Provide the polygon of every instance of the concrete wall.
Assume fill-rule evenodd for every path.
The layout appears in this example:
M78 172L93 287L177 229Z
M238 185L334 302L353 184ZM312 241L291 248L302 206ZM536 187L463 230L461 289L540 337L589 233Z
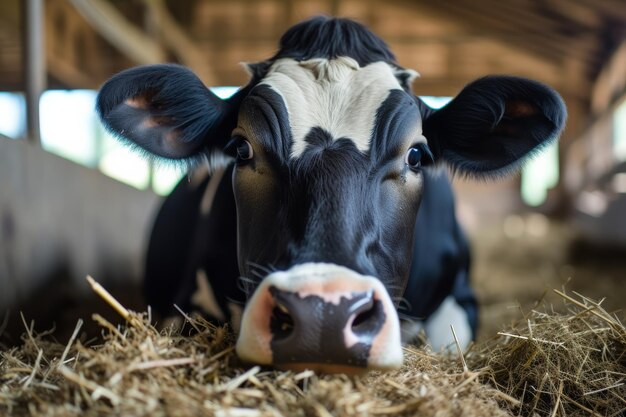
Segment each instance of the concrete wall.
M120 280L136 282L140 279L147 238L161 199L150 191L139 191L109 178L94 170L78 165L23 142L0 137L0 315L3 310L27 299L33 291L47 283L53 275L67 274L65 282L79 291L85 291L84 276L89 274L112 285L120 284Z

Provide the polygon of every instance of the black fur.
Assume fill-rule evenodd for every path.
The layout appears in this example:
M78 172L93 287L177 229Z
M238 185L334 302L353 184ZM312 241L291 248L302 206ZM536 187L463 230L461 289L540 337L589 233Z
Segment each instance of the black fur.
M507 174L519 168L521 164L557 139L564 126L567 114L565 106L560 96L552 89L538 82L517 77L507 76L488 76L475 81L464 88L455 99L442 109L432 112L425 120L423 126L424 133L436 157L444 160L456 171L469 176L498 176ZM526 111L516 114L516 108L521 108Z
M247 93L247 89L242 90L228 100L222 100L205 87L203 83L187 68L173 64L161 64L133 68L117 74L103 85L98 96L96 109L104 125L110 132L130 145L135 145L151 154L170 159L183 159L196 157L204 150L222 149L235 122L236 112L242 99ZM140 99L145 105L140 107L132 106L125 102L129 99Z
M424 185L423 196L414 229L411 271L404 295L409 307L398 310L407 316L417 319L425 319L431 316L446 297L452 294L457 302L464 308L473 331L477 329L477 304L469 286L470 256L468 242L455 216L455 205L453 191L447 176L442 173L433 175L424 175Z
M246 296L241 292L237 262L236 210L230 179L233 167L231 166L223 174L208 216L202 214L200 209L202 197L206 191L210 176L193 188L187 177L183 178L164 202L157 215L152 229L146 259L145 269L144 292L147 301L154 311L162 317L176 314L175 305L187 312L200 307L192 305L191 296L197 289L196 276L197 269L203 269L206 273L221 310L228 316L228 302L244 303Z
M165 314L171 314L173 306L173 294L179 292L180 282L169 277L184 277L186 265L181 259L189 258L192 251L193 236L197 234L200 205L202 198L209 181L209 176L194 188L185 176L164 201L158 212L153 225L146 256L144 288L144 293L150 305L155 311Z
M372 157L373 163L378 164L384 163L387 158L396 158L399 154L403 154L407 149L402 148L407 136L411 134L411 130L418 126L421 118L420 110L413 99L410 95L401 90L392 90L379 108L376 115L375 127L372 133L371 142L372 145L370 151Z
M293 140L288 117L288 112L284 102L279 94L266 85L258 85L252 89L249 95L243 102L241 108L241 112L247 114L257 127L255 139L259 141L261 146L267 151L267 156L278 166L284 165L289 158ZM234 155L233 151L229 150L229 154Z
M375 35L364 26L359 23L349 19L318 16L295 25L282 36L278 53L272 57L271 61L282 58L292 58L300 61L316 58L334 58L342 56L347 56L356 60L361 67L374 62L382 61L390 63L395 62L395 57L384 41Z

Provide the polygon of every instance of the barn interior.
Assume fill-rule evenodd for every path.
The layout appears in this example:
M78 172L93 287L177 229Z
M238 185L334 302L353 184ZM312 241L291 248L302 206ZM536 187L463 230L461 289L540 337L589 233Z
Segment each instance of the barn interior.
M67 339L78 317L88 320L92 313L112 314L106 305L95 299L83 278L92 274L127 307L141 311L145 308L139 291L147 242L158 206L176 182L187 175L180 168L154 164L115 142L99 125L93 108L98 87L116 72L137 65L173 61L187 66L218 93L227 95L249 80L240 63L260 61L274 54L279 37L292 24L318 14L351 17L367 25L390 45L401 65L420 72L413 90L434 105L443 105L467 83L486 74L511 74L539 80L557 89L567 104L569 119L560 141L526 166L521 175L493 182L454 178L458 216L472 243L472 277L481 305L481 338L488 338L505 323L516 318L554 288L566 288L603 301L607 311L621 311L626 299L626 40L626 8L621 0L530 0L526 1L460 0L440 2L412 0L30 0L3 0L0 4L0 338L4 344L17 342L25 327L19 314L42 330L55 326L59 339Z

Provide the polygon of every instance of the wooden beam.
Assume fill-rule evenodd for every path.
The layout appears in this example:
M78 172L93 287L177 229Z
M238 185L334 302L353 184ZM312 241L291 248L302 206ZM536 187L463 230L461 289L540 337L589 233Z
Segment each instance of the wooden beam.
M295 0L284 0L282 9L283 19L282 23L284 27L289 27L294 24L295 16L295 3L294 5Z
M90 75L66 60L59 57L49 51L47 52L47 61L48 71L51 77L52 77L65 86L74 89L98 89L101 80L96 80Z
M131 60L140 64L149 64L163 62L166 58L166 54L159 44L151 39L140 29L127 20L116 8L106 1L100 0L68 0L75 8L89 23L103 37Z
M24 49L23 38L24 34L23 27L20 23L20 17L21 13L16 14L16 21L3 22L0 26L0 90L5 91L24 91L25 82L24 81Z
M580 0L591 8L596 10L600 12L607 17L618 19L622 21L622 23L626 24L626 8L623 0L612 1L610 0Z
M542 7L546 7L554 12L583 27L594 30L599 30L603 24L602 20L595 9L586 5L568 0L547 0L547 3L543 1L535 3Z
M0 14L3 26L8 24L12 27L19 27L20 23L20 17L22 14L24 3L23 1L0 1Z
M465 27L474 33L498 40L503 34L507 35L506 40L502 40L512 47L543 59L556 63L560 62L562 56L554 51L552 48L541 41L542 37L533 36L520 32L516 32L505 22L499 21L458 4L457 2L430 2L426 1L417 3L409 2L406 0L395 0L406 7L423 8L428 10L444 19L451 20Z
M626 94L626 39L616 50L604 65L596 79L591 94L591 109L593 114L596 115L608 112L610 108Z
M477 10L486 13L492 13L494 19L504 22L511 27L515 27L518 32L531 36L530 43L534 37L538 41L545 43L556 52L564 56L573 56L588 63L594 58L590 52L594 45L592 37L597 36L597 32L580 28L572 34L562 33L568 29L567 23L563 22L563 18L545 16L540 10L533 10L528 8L534 4L527 1L516 2L493 0L481 0L481 7ZM469 7L476 2L464 1Z
M156 28L163 42L182 63L192 69L206 85L214 85L218 82L208 62L207 55L188 34L167 9L163 0L142 0L149 12L155 19Z
M525 11L523 7L513 7L510 2L495 0L483 0L479 3L462 0L462 3L445 2L440 4L463 14L467 14L467 18L474 19L481 26L493 31L493 36L497 38L501 33L514 33L519 35L518 44L526 49L542 51L548 57L552 57L560 60L569 55L575 55L582 60L589 55L583 46L578 43L576 38L567 37L559 34L553 21Z
M330 4L330 12L331 16L339 16L341 5L341 0L329 0Z
M119 68L113 62L123 57L96 32L74 7L65 0L46 0L45 27L45 53L49 78L48 80L52 88L96 88L111 75L112 70ZM113 56L109 53L113 51Z

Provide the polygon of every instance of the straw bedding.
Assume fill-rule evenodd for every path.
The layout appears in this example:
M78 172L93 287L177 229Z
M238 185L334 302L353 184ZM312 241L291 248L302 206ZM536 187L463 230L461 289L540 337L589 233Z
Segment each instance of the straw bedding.
M16 348L0 348L0 415L31 416L197 416L201 415L225 417L276 416L507 416L511 415L546 416L585 415L617 416L626 414L626 329L616 317L607 312L597 303L578 295L559 294L565 303L566 312L556 313L549 305L526 313L519 323L486 342L475 346L463 356L438 354L423 347L406 347L405 364L399 371L386 373L374 372L357 377L320 375L307 371L297 373L267 369L241 364L233 351L235 336L226 328L215 327L200 318L186 317L187 325L181 330L156 330L147 313L120 312L126 317L126 325L116 326L96 315L92 317L102 326L102 339L88 342L80 337L80 320L70 341L58 344L50 333L37 333L27 323L22 345Z

